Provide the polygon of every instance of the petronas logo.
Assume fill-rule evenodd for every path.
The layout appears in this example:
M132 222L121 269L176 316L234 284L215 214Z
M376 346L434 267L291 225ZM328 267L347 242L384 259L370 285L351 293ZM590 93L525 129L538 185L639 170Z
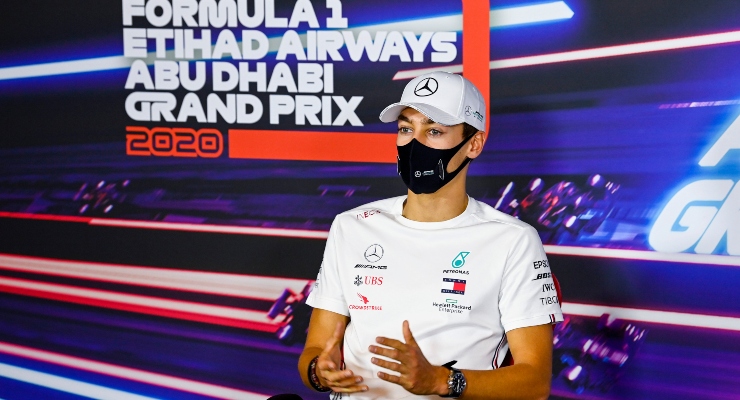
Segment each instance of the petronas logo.
M465 258L471 253L469 252L461 252L453 259L451 264L453 268L461 268L465 263Z

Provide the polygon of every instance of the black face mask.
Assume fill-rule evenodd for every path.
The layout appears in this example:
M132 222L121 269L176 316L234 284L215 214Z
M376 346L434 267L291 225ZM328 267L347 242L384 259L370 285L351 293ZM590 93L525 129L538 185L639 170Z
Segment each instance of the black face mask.
M455 171L447 173L446 169L449 162L462 147L475 135L471 135L456 146L450 149L434 149L424 145L414 138L407 145L397 146L398 155L397 162L398 173L408 188L415 194L428 194L436 192L455 177L472 159L467 157Z

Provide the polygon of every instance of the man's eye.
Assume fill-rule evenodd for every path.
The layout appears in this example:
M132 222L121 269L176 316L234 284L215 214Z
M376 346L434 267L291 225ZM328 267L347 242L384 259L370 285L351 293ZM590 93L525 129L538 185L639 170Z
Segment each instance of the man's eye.
M436 129L430 129L429 132L430 136L438 136L442 134L442 132Z
M407 127L399 127L398 129L398 133L410 133L411 131L411 129Z

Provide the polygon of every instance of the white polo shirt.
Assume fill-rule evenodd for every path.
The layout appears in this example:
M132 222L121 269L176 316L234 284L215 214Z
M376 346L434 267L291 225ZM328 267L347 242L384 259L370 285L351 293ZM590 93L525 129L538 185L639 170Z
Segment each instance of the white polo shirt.
M435 366L455 360L457 369L490 370L499 367L508 349L505 332L518 328L558 322L563 319L546 256L537 232L529 225L470 197L465 211L455 218L440 222L416 222L401 216L405 196L373 202L338 215L332 224L315 287L307 300L308 305L351 317L345 333L343 352L346 368L363 377L370 391L350 395L357 399L397 399L413 395L401 387L376 378L381 368L371 363L372 354L368 349L378 335L403 341L402 322L408 319L411 330L426 358Z

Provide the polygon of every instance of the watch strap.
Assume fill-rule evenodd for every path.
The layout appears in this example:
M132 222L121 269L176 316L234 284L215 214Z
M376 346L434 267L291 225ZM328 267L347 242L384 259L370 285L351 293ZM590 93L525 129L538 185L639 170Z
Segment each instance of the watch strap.
M310 362L308 368L307 374L309 382L314 389L319 392L327 392L331 391L331 389L322 385L321 384L319 379L316 373L316 367L318 356L315 356Z

